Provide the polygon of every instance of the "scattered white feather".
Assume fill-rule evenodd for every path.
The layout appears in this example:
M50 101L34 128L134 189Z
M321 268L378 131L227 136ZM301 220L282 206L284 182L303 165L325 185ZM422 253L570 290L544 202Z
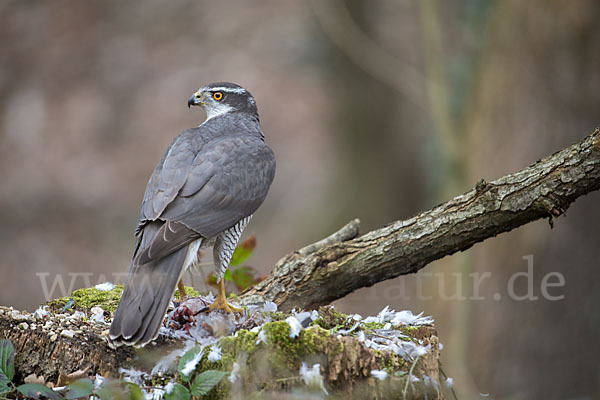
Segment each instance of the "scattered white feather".
M439 346L439 351L442 351L444 349L444 345L440 342L438 348Z
M392 328L392 324L388 322L388 323L385 324L383 328L385 330L390 330Z
M81 311L76 311L70 316L66 318L69 320L80 320L86 317L85 313L84 313Z
M265 312L276 312L278 308L277 304L271 301L267 301L264 303L263 310Z
M415 347L413 351L409 352L409 355L413 358L423 356L429 351L430 347L430 345L425 346L415 345Z
M342 329L341 329L337 331L339 334L346 335L350 334L352 332L360 326L360 322L356 322L353 326L352 328L346 330Z
M302 323L306 321L307 319L311 318L311 313L306 311L299 313L294 313L294 315L299 322ZM312 322L312 319L311 320Z
M365 333L363 331L359 331L356 336L359 341L364 342L366 338Z
M449 377L447 377L444 384L448 388L452 388L454 383L454 382L453 378Z
M314 364L310 369L307 364L308 363L303 362L300 369L299 374L304 383L309 386L314 386L319 388L323 390L325 394L329 394L323 384L323 378L320 372L320 364L318 363Z
M387 378L388 374L385 370L371 370L370 372L372 376L379 380L384 380Z
M432 317L427 316L423 316L423 313L415 315L409 310L397 312L387 306L376 316L371 316L364 319L365 323L375 322L382 323L390 322L393 326L402 325L410 325L415 326L432 324L434 321Z
M211 362L215 362L221 360L222 355L221 352L221 348L217 345L213 345L208 355L208 360Z
M413 342L409 341L400 341L400 347L403 351L404 355L401 351L401 355L404 357L406 354L411 360L424 355L430 350L430 345L424 346L418 345Z
M91 318L90 316L91 321L96 322L103 323L105 322L104 317L104 311L101 307L97 306L95 306L91 308L91 314L92 312Z
M167 394L171 394L173 392L174 388L174 383L173 381L169 381L164 387L165 393Z
M184 367L181 371L181 373L187 377L194 371L204 352L204 349L201 349L193 358L186 363Z
M231 372L228 378L231 383L234 384L240 377L240 365L236 362L234 362L232 371Z
M365 339L364 342L365 346L369 348L373 348L375 350L396 350L392 347L399 347L391 342L389 345L381 345L373 340L369 339ZM394 351L399 354L400 354L399 351Z
M233 334L237 333L234 314L224 313L201 313L194 317L195 319L195 324L188 330L188 334L195 340L200 343L206 344L206 339L215 339L212 332L223 332L229 334Z
M267 337L265 332L263 331L265 330L261 330L258 335L257 338L256 344L258 345L260 343L267 343Z
M113 289L114 289L115 285L109 282L104 282L106 283L103 283L95 285L95 288L102 291L109 291Z
M161 375L169 370L175 363L176 359L184 354L196 344L194 341L187 341L185 347L181 349L177 349L168 354L160 359L151 371L151 375Z
M381 323L389 321L395 317L396 313L395 311L390 309L389 305L388 305L379 313L377 317Z
M166 326L161 326L159 329L159 336L172 336L172 330L168 328L164 327Z
M104 377L98 374L96 374L94 381L94 386L95 390L99 389L100 386L104 383L105 379Z
M317 320L315 319L319 318L319 314L317 310L313 310L310 317L312 321Z
M410 341L398 340L394 338L392 339L381 338L377 337L372 339L365 339L364 343L366 347L381 351L390 350L401 356L407 361L415 359L415 358L426 354L430 347L429 345L423 346L416 344Z
M419 313L418 315L414 315L411 310L403 310L405 311L396 312L394 317L392 318L391 323L396 326L401 324L408 325L416 326L423 325L429 325L434 322L433 318L429 316L423 316L423 312Z
M439 385L436 379L432 378L429 376L425 375L424 377L423 375L423 381L426 386L432 386L437 389L439 389Z
M119 373L123 375L123 380L140 385L143 385L143 379L146 374L142 371L132 368L128 369L124 368L119 368Z
M48 314L47 307L49 306L40 306L39 308L34 311L33 316L37 319L41 319L47 316Z
M356 321L360 321L364 318L359 314L353 314L349 316L351 317L350 318Z
M296 317L292 316L288 317L285 321L290 327L290 332L289 337L294 338L298 336L302 330L302 326L301 324Z
M261 327L259 326L257 326L253 328L249 331L253 333L258 333L261 329Z
M163 389L157 388L153 388L155 389L150 390L150 392L145 392L146 395L147 393L146 399L151 400L160 400L164 398L165 391Z

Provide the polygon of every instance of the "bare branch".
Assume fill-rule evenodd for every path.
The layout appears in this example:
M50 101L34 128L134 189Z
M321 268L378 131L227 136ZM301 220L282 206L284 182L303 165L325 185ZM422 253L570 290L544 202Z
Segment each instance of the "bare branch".
M269 277L264 281L242 294L241 300L246 303L269 300L279 304L282 311L294 308L314 308L340 298L358 289L405 274L414 273L433 261L466 249L477 243L541 218L547 218L551 221L562 214L577 198L600 188L600 128L596 130L582 141L560 151L522 170L489 183L482 180L470 191L430 210L404 221L399 221L355 239L331 244L319 249L323 241L288 255L278 262Z

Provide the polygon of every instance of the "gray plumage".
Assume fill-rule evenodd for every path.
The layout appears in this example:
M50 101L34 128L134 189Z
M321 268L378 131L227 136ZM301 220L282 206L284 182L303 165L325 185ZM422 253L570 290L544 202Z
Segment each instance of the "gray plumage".
M127 344L143 346L156 337L170 300L185 267L194 262L198 249L213 244L218 279L222 278L243 230L252 215L264 200L275 174L275 158L270 148L265 144L254 99L245 89L231 83L215 83L201 88L187 104L203 105L209 118L199 127L184 131L170 145L152 174L146 189L135 233L137 238L131 265L123 294L110 328L109 337L114 345ZM223 96L217 103L216 90Z

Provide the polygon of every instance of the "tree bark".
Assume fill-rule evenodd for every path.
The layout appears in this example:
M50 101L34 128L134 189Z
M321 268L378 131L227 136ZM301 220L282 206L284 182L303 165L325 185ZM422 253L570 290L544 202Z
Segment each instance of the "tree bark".
M288 255L279 261L267 279L242 294L240 298L243 304L268 300L275 302L284 311L294 308L312 309L340 298L360 288L402 275L416 272L434 260L465 250L477 243L541 218L548 218L551 228L554 218L560 216L577 198L600 188L600 129L597 129L583 140L539 161L520 171L505 176L493 182L479 181L473 189L447 202L404 221L398 221L357 238L359 221L353 221L329 238Z

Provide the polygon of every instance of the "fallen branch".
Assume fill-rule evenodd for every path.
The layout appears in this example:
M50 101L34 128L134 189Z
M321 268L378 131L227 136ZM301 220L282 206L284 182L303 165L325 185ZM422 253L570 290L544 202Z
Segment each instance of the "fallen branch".
M551 226L554 218L560 216L577 198L600 188L600 128L596 130L582 141L549 156L522 170L491 182L480 181L472 190L432 209L405 221L398 221L357 238L358 221L354 221L329 238L290 254L279 261L267 279L240 295L241 302L248 303L270 300L278 304L283 311L297 308L312 309L340 298L358 289L405 274L414 273L433 261L466 249L477 243L541 218L548 218Z

